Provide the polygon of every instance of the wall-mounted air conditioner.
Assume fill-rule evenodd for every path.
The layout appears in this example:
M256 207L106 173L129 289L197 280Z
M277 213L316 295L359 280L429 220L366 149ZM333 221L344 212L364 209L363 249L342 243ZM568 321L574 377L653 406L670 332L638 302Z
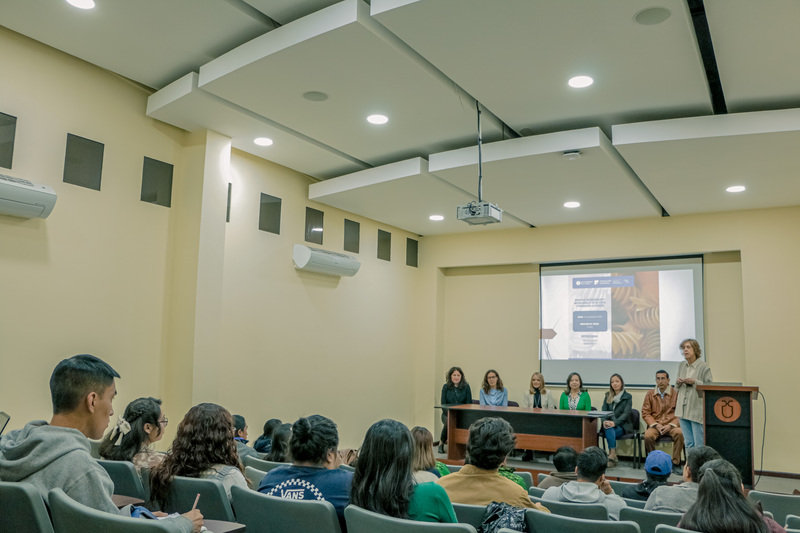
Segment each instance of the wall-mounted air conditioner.
M303 245L294 245L293 254L293 259L296 269L307 271L336 276L352 276L357 273L361 265L357 259L348 255Z
M22 179L0 174L0 214L8 215L25 218L47 218L52 211L57 199L57 195L51 187Z

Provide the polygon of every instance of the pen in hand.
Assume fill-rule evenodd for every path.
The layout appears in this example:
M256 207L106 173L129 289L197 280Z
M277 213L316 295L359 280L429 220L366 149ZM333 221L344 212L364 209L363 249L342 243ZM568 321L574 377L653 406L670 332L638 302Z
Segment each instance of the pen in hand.
M200 493L198 493L195 500L193 505L192 510L195 510L197 506L200 497Z

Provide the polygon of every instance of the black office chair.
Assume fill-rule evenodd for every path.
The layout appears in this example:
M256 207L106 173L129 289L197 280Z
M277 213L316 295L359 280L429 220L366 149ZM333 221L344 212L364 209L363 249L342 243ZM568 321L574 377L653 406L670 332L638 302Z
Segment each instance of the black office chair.
M642 437L639 429L640 427L640 412L636 409L631 409L630 417L633 428L633 432L624 434L616 439L617 441L624 440L633 440L633 446L634 468L640 468L642 463L641 458L641 446ZM607 444L604 430L598 430L598 436L602 441L603 449L607 451Z

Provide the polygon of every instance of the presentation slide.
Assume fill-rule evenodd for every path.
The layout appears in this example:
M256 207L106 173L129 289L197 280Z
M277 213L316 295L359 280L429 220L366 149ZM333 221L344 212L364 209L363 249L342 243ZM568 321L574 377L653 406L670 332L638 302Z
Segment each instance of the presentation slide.
M678 346L683 339L696 337L702 346L702 258L690 258L570 265L542 266L540 272L541 288L540 297L541 337L540 354L542 369L547 381L563 382L571 371L578 371L586 383L605 385L613 372L621 373L628 384L652 385L654 372L663 368L672 374L683 358Z

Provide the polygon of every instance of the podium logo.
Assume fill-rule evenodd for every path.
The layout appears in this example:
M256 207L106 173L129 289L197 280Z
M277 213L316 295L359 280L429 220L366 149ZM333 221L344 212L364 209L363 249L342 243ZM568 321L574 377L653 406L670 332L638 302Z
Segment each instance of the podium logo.
M739 402L733 398L729 397L721 397L715 403L714 408L714 412L717 418L722 421L728 423L736 421L741 415L741 406Z

